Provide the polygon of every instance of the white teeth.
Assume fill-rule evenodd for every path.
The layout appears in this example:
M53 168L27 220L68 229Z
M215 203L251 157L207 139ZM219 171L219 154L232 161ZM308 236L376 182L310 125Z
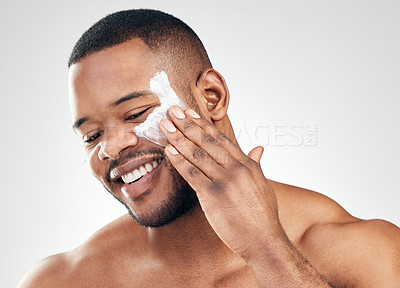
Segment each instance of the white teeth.
M130 173L128 174L127 174L123 176L122 175L122 180L126 183L128 183L134 180L131 179L133 179L133 175L134 174Z
M127 183L129 183L135 180L133 179L135 178L133 174L134 173L130 173L126 175L126 179Z
M135 169L134 171L125 175L124 175L121 177L124 182L126 183L130 183L140 178L141 176L142 178L142 175L138 169Z
M140 166L139 169L140 172L142 176L146 175L147 173L147 171L145 167L144 166Z
M133 182L134 181L140 178L141 176L142 178L142 175L138 169L135 169L133 172L134 178Z
M153 168L152 164L148 163L146 163L145 166L147 172L150 173L153 169Z
M160 158L159 160L155 160L144 165L142 165L138 168L127 174L121 177L124 183L131 183L137 180L148 173L152 172L152 170L156 168L160 162L161 160Z

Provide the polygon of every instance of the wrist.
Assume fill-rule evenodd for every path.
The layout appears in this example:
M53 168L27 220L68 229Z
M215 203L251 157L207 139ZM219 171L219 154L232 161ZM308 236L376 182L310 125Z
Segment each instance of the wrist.
M282 228L273 233L269 233L265 236L259 235L253 242L250 246L247 252L243 257L250 267L259 265L266 266L271 266L271 268L279 266L279 262L284 262L290 257L291 251L293 247L290 241L285 233Z

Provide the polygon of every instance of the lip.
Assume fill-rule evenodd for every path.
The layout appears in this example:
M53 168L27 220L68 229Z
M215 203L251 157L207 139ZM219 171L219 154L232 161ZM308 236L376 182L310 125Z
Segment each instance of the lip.
M111 170L110 174L110 178L113 182L114 181L118 180L122 176L140 167L140 166L152 161L160 159L163 160L163 157L160 155L153 155L151 156L146 156L138 158L133 159ZM153 172L153 171L149 173L149 174Z
M154 179L159 175L160 171L160 167L163 163L163 158L160 163L150 172L143 176L137 181L130 184L124 183L121 186L121 191L124 195L127 198L134 201L141 196L142 196L147 193L150 187L154 182Z

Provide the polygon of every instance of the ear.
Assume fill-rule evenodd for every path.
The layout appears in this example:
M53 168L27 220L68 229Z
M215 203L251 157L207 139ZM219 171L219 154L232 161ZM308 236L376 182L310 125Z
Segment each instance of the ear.
M197 89L199 89L202 99L205 103L210 116L213 121L218 121L223 119L226 115L229 103L229 92L225 81L222 75L215 70L211 68L206 70L201 74L196 83Z

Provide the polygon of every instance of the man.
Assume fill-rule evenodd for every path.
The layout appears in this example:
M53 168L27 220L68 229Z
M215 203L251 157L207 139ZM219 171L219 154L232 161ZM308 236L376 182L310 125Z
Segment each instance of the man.
M127 208L129 213L104 227L79 247L69 252L52 256L38 263L21 281L19 288L30 287L400 287L400 231L396 226L381 220L364 221L350 215L334 201L318 193L272 181L264 177L259 163L263 150L258 146L245 156L237 143L227 113L229 94L224 78L213 69L203 45L192 30L179 20L165 13L149 10L130 10L115 13L105 17L85 32L75 46L69 61L71 106L74 128L85 144L92 172L110 193ZM148 85L161 70L165 72L173 88L185 105L186 110L174 104L168 111L168 118L161 121L159 128L169 143L165 148L155 143L152 138L138 137L136 127L146 122L161 104L161 97Z

